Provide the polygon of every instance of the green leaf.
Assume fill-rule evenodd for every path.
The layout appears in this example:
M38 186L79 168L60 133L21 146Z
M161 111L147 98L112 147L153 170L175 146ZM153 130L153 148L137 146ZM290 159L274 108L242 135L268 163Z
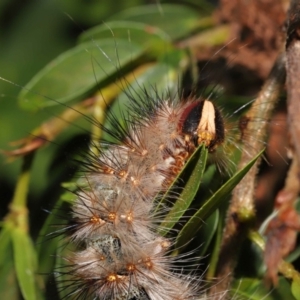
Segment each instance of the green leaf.
M203 225L200 229L197 235L197 236L201 237L201 241L202 241L200 250L198 255L201 257L205 255L208 248L215 234L218 227L219 222L221 222L219 218L219 210L214 211L211 216L207 218L207 219Z
M5 226L3 226L3 228L0 234L0 266L3 264L5 264L6 252L6 248L10 245L11 241L11 231Z
M79 289L74 293L74 286L71 284L65 284L68 283L76 283L73 278L71 274L68 274L67 270L70 270L70 266L68 261L65 258L70 252L75 251L76 247L77 246L73 244L69 244L67 248L65 245L65 240L61 239L58 241L57 254L57 255L55 263L55 269L58 270L62 270L62 273L55 277L56 281L57 288L59 295L59 299L66 299L70 297L70 293L74 294L75 295L75 299L80 299L81 297L78 298L78 295L81 294ZM94 299L95 297L91 298Z
M253 278L244 278L234 281L233 286L231 293L232 297L242 300L288 300L293 300L295 299L290 292L290 286L286 279L281 277L279 281L278 286L270 291L267 289L263 281L264 280Z
M294 299L300 300L300 276L296 275L292 277L294 278L293 279L291 287L291 291L293 295L296 298Z
M57 105L77 99L86 97L96 91L98 86L109 80L115 74L125 69L129 64L133 64L143 53L142 48L135 44L124 40L107 39L105 40L96 40L92 42L81 44L68 51L64 52L51 62L47 66L34 76L28 84L24 88L19 95L20 103L23 108L29 110L36 110L43 107Z
M67 191L63 193L61 197L62 200L66 202L73 203L74 203L75 199L76 201L77 196L73 193L69 191Z
M48 275L44 275L45 279L50 274L53 269L56 260L55 256L57 251L58 246L58 242L64 235L63 227L67 227L67 218L62 218L63 206L64 202L61 198L56 204L54 209L50 212L39 233L39 237L37 241L37 250L36 250L39 263L38 268L39 273L46 274Z
M250 278L243 278L235 281L233 285L232 293L235 297L238 296L238 299L245 300L259 300L263 299L265 300L269 300L274 299L267 293L269 293L267 289L263 284L261 280L254 279Z
M247 173L257 160L263 152L262 150L258 155L253 158L243 169L239 171L222 186L219 190L214 193L211 198L206 201L202 206L189 220L182 229L179 234L176 243L176 248L182 247L184 245L196 234L201 227L204 220L210 216L228 196L234 188Z
M224 211L220 210L221 211L217 210L219 213L220 211L218 221L215 238L214 246L211 254L210 255L210 259L208 269L206 275L207 280L212 279L215 277L215 271L217 266L219 255L220 247L222 238L223 228L223 223L224 217L223 219ZM204 255L203 253L202 257ZM200 255L201 257L201 252Z
M17 284L16 276L14 268L14 264L12 250L11 230L4 226L1 232L0 237L0 271L1 269L0 276L0 299L4 299L17 300L19 299L19 290Z
M158 27L150 26L144 23L135 22L129 21L111 21L94 27L80 35L79 39L79 43L88 42L92 40L96 40L108 38L121 39L132 41L142 47L147 48L151 45L162 42L170 42L170 39L168 35Z
M184 170L193 164L194 166L193 170L186 183L182 193L174 204L172 208L167 215L161 225L159 231L161 235L166 235L171 228L177 223L186 211L190 206L199 188L205 168L207 159L208 151L204 146L200 146L193 154L189 160Z
M37 263L36 254L31 240L29 236L24 232L17 228L12 230L12 237L14 254L14 258L17 275L18 280L21 290L23 296L25 300L33 300L37 299L36 295L35 276L36 269Z
M172 40L177 39L184 36L188 34L193 30L196 29L199 24L199 20L201 19L200 15L193 9L183 5L169 4L162 4L160 5L149 5L134 7L123 11L111 17L110 20L122 20L138 22L143 23L154 26L159 28L168 34Z

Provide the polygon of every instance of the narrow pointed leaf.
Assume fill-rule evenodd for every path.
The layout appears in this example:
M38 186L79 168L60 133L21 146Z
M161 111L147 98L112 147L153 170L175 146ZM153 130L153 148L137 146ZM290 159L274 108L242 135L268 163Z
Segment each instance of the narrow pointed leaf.
M195 235L202 225L203 221L214 212L235 187L247 173L257 160L263 152L262 150L258 155L253 158L243 169L239 171L222 186L219 190L214 193L211 198L206 201L203 205L190 219L185 225L180 232L177 239L176 246L177 248L182 246L186 244Z
M189 177L187 182L184 187L183 191L162 223L159 231L161 235L167 234L169 229L172 229L174 225L178 222L183 215L190 206L199 188L205 168L207 159L208 151L203 145L197 149L188 162L187 167L194 163L195 166L191 174Z
M222 210L218 210L219 214L218 222L215 237L214 242L214 246L212 251L210 255L210 260L207 272L206 273L206 278L209 280L213 278L215 278L215 271L217 266L220 248L223 230L223 216L224 212ZM203 256L205 254L201 255L201 253L200 252L200 257Z
M37 299L36 292L35 279L37 262L36 258L36 254L31 240L27 234L19 229L17 228L13 230L12 235L13 244L14 258L17 275L18 280L22 294L25 300L33 300Z
M211 243L214 236L216 232L218 225L220 221L219 216L219 210L217 210L206 220L205 224L199 229L198 236L200 236L202 241L200 251L198 255L201 257L205 255L208 248Z

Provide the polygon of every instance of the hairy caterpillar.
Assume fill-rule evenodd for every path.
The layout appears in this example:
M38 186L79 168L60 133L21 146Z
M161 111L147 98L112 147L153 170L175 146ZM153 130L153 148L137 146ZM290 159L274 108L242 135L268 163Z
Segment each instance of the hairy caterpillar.
M128 276L128 273L131 269L132 274L138 274L134 272L138 272L144 271L147 266L147 262L143 261L146 259L141 258L138 260L142 263L137 268L137 263L130 262L129 255L119 254L124 247L120 244L118 238L115 238L111 233L112 230L109 229L109 234L103 234L103 239L102 237L94 238L93 236L89 238L86 236L87 234L83 229L84 225L86 225L87 221L85 222L80 219L80 211L83 211L86 216L91 210L84 211L84 209L87 206L83 203L87 202L89 206L94 206L94 203L97 203L94 198L100 198L89 191L91 184L89 180L85 179L85 189L82 191L78 190L78 199L77 201L78 211L76 205L74 214L75 220L79 220L76 227L83 231L79 233L74 233L72 237L78 244L79 248L83 249L85 248L90 250L83 250L79 253L84 257L92 254L101 258L104 252L107 256L110 263L115 265L115 267L119 271L112 272L110 277L108 278L104 282L107 286L107 280L109 279L112 285L117 282L121 284L124 288L125 297L150 297L146 295L148 294L152 295L158 291L153 291L145 284L145 289L143 286L145 278L141 276ZM140 253L145 252L144 256L148 255L149 257L151 253L160 254L163 258L164 251L168 252L167 249L170 242L163 238L159 238L151 231L155 231L156 225L152 225L152 222L156 223L156 221L155 214L152 214L152 208L150 204L143 207L140 205L136 207L139 216L141 216L139 222L148 224L146 228L150 227L151 230L142 229L144 230L140 230L149 236L152 232L152 236L148 239L142 240L138 239L139 244L145 243L151 250L144 249L142 246L142 249L138 249ZM129 156L127 152L130 150L116 147L116 150L108 150L108 152L101 150L102 160L99 164L99 157L93 157L93 161L96 165L94 168L94 163L92 169L98 168L97 165L104 165L108 165L108 170L104 170L101 166L103 173L107 172L107 178L109 174L117 178L116 181L117 182L124 180L124 182L122 186L122 190L127 188L128 182L126 182L128 174L121 169L121 165L126 165L127 160ZM133 111L134 115L142 115L141 119L136 116L133 116L133 121L136 117L136 125L132 126L138 130L137 131L141 130L139 126L146 125L142 122L150 122L155 115L161 110L160 105L156 103L156 99L159 103L163 103L163 101L158 101L159 98L155 99L152 95L150 98L150 106L147 104L142 102L141 108L138 106L141 104L137 104L137 107ZM180 111L179 116L182 116L181 120L174 123L177 124L182 124L182 128L189 128L191 125L183 121L190 120L190 117L188 111L194 112L193 108L197 111L196 116L193 121L193 126L201 124L201 120L203 120L199 113L199 107L198 102L194 100L190 102L186 102L187 107L182 106L182 107L175 105L176 101L172 99L171 103L175 106L170 105L166 105L163 110L167 112L172 108L172 109L176 108ZM173 293L171 290L171 286L169 289L168 284L174 279L175 284L180 286L180 284L184 286L183 282L184 276L188 281L193 277L189 275L173 275L172 272L168 272L169 267L165 267L164 274L160 274L163 282L167 286L166 291L161 291L162 298L167 297L167 291L171 297L175 297L174 296L175 287ZM88 218L90 227L86 231L94 230L91 225L95 223L97 224L104 225L101 227L107 227L112 224L112 225L117 226L114 224L116 216L113 214L102 217L103 219L99 217L94 218L89 215L90 218ZM161 186L163 185L168 186L169 183L163 179L165 176L165 179L169 178L171 172L167 172L167 174L157 176L154 181L157 181L160 187L152 192L146 191L149 193L148 200L149 203L153 199L155 194L160 190L164 190L165 187L161 188ZM117 199L114 198L113 194L117 194L114 191L107 188L107 190L103 196L103 198L107 198L111 197L118 203L126 203L126 201L121 201L121 199L117 197ZM138 187L140 183L138 181L143 181L141 176L139 179L140 174L135 169L133 170L138 173L131 177L129 183L135 187L134 183ZM89 268L87 266L76 273L76 268L73 270L71 266L71 271L66 273L71 273L80 278L86 275ZM68 257L66 258L71 264L75 262L80 265L82 264L86 265L82 257L77 257L75 254L75 257ZM142 140L140 136L144 136L141 134L136 135L138 136L132 135L134 136L129 135L132 142L140 146ZM103 215L107 214L108 206L101 203L100 207L96 207L96 208L92 210L101 211ZM193 285L192 283L190 293L188 290L186 285L186 292L184 288L182 293L181 298L188 297L188 295L193 295ZM84 294L89 294L92 288L93 291L94 285L90 288L84 289L84 287L78 289L83 293L82 297L88 296ZM134 147L131 145L130 149L134 150L134 152L140 151L139 155L147 155L146 151L141 151L141 147ZM126 223L126 216L129 217L124 213L119 216L118 220L118 224ZM148 185L153 182L153 177L146 177L144 185ZM208 104L209 102L204 102L200 102L207 105L207 110L214 110L213 105ZM213 150L214 146L213 147L214 142L210 142L208 138L208 142L206 139L206 145ZM128 243L125 247L126 248L130 249L130 245L134 243L131 238ZM173 180L178 171L178 166L176 165L177 169L172 170L173 174ZM119 210L127 208L129 211L130 205L126 205L125 208L118 205ZM77 236L84 236L83 243L79 243L80 238L77 238ZM169 167L164 160L161 164L164 168ZM172 164L172 154L171 157L166 159L167 162ZM151 282L153 275L151 276L148 274L149 275L145 277ZM153 136L152 140L155 140L157 132L151 135ZM129 287L129 284L126 278L130 278L130 287L132 287L132 291ZM110 293L114 292L113 288L108 289L108 293ZM125 132L128 136L129 129L125 127ZM134 283L135 283L142 288L134 288ZM169 150L166 150L165 156L170 155ZM118 125L116 127L124 131L124 128ZM141 174L146 173L141 166ZM149 220L144 220L142 217L148 216ZM117 230L121 230L123 236L122 227L117 227ZM103 190L105 187L99 185L99 189ZM218 135L218 139L220 142L223 138ZM126 138L124 141L122 138L121 143L125 143L126 147ZM213 134L204 134L204 136L213 136ZM110 189L115 184L109 183ZM126 264L124 263L120 263L120 260L125 261L127 260ZM179 158L178 160L178 165L182 165ZM94 178L92 181L92 186L94 189ZM69 227L71 233L74 227ZM126 270L121 272L120 273L119 269L123 269L122 268ZM92 249L95 253L87 252ZM163 265L168 263L162 262L158 261ZM207 123L211 124L208 117ZM143 278L138 280L133 277ZM145 92L144 96L147 98L147 94ZM133 160L132 157L130 155L130 161ZM197 139L192 138L193 142ZM195 281L197 282L197 277L195 277ZM197 129L192 131L197 132ZM214 145L218 144L216 141ZM211 137L212 141L215 140ZM107 298L111 295L108 294ZM147 121L143 121L144 118ZM127 127L131 127L128 124ZM125 276L127 271L127 277ZM126 290L128 294L126 296ZM146 200L142 203L147 202ZM229 154L225 152L226 155ZM74 295L76 298L76 293ZM168 99L168 96L165 98ZM144 106L145 112L143 109ZM181 128L181 125L178 127ZM118 49L116 45L117 51ZM114 125L117 123L113 123ZM165 182L162 184L164 180ZM106 201L102 203L106 203ZM164 247L161 245L165 245ZM135 253L134 251L131 253ZM65 271L61 271L62 273ZM141 268L138 270L136 269Z
M135 115L144 117L131 122L121 146L111 144L107 150L100 150L100 156L93 159L93 171L86 175L86 188L78 192L78 197L73 207L74 231L71 238L75 243L84 244L82 251L67 259L73 278L70 284L74 286L74 297L96 297L103 299L196 299L200 295L196 293L198 282L188 275L177 275L171 271L172 259L169 263L165 253L171 245L171 241L156 235L157 225L155 225L154 200L156 194L168 188L197 146L204 143L211 152L224 138L224 127L222 118L211 101L191 99L181 103L172 99L164 100L144 98L140 109L138 104L132 100L130 107ZM115 122L116 128L121 128L122 124Z

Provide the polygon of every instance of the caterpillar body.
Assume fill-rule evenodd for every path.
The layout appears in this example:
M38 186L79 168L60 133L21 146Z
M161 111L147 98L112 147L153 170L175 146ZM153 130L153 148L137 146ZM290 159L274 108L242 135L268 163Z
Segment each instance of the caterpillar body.
M100 155L93 159L93 171L85 175L86 188L79 191L72 209L74 222L71 239L74 243L82 245L84 249L66 258L69 265L67 273L72 274L70 280L75 298L107 299L165 299L200 299L199 278L175 270L174 260L166 255L172 244L171 240L164 238L157 234L159 216L163 212L155 213L155 196L168 188L198 146L203 144L211 151L224 140L224 123L219 111L210 101L191 98L185 101L156 99L146 97L141 108L132 99L131 108L134 112L135 121L131 120L126 136L121 145L111 145L105 150L100 149ZM119 122L116 127L122 126ZM137 119L142 115L143 119Z

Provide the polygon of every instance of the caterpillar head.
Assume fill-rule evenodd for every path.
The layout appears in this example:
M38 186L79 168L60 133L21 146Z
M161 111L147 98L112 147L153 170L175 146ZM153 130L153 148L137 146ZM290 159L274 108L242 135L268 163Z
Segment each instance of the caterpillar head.
M193 142L196 147L202 143L208 148L209 152L213 152L216 148L216 147L224 142L225 134L225 128L223 119L221 114L217 107L210 101L201 99L198 99L187 106L181 115L180 128L183 133L186 139Z

